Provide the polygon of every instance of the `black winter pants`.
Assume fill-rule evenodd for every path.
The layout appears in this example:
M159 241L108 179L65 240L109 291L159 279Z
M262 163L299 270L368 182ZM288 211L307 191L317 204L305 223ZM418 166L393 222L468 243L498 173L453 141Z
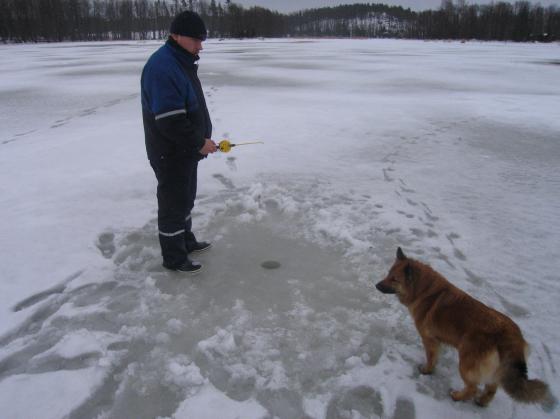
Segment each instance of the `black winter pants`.
M150 162L157 179L158 220L159 238L164 265L169 268L176 268L188 260L188 254L197 240L191 230L192 225L191 212L195 202L197 186L197 173L198 161L184 158L169 158Z

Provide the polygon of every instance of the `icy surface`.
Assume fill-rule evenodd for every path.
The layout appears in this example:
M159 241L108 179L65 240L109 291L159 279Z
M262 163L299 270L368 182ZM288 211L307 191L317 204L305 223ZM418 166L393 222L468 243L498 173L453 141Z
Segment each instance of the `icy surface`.
M560 127L558 45L396 41L272 40L207 42L199 67L214 124L214 139L228 138L233 142L262 140L265 144L235 148L230 154L214 155L201 162L194 228L200 238L214 242L211 250L198 258L206 267L197 277L185 277L162 270L157 239L154 177L145 158L138 91L141 67L159 43L103 43L0 46L0 401L1 415L12 418L315 418L545 418L558 416L540 407L516 404L501 390L487 409L449 400L448 389L461 386L455 350L445 350L434 376L419 376L416 367L425 355L409 314L393 297L378 293L372 285L384 276L399 245L410 255L426 261L460 287L516 320L532 348L528 375L546 380L559 395L560 289ZM264 268L273 261L277 269Z

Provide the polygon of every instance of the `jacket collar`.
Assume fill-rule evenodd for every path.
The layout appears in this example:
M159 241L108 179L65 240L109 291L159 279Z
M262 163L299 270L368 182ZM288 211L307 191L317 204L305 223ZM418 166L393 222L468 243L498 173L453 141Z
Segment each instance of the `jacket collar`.
M194 55L189 52L183 48L171 37L169 37L165 45L172 50L173 54L184 64L190 67L196 67L196 62L201 58L197 55Z

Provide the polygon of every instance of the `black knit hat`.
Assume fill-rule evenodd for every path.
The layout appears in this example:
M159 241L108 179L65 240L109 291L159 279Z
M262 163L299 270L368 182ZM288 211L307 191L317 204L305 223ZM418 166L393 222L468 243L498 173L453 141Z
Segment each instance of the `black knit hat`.
M190 11L184 11L176 16L171 23L170 33L195 38L203 41L206 40L207 34L206 26L201 18L197 13Z

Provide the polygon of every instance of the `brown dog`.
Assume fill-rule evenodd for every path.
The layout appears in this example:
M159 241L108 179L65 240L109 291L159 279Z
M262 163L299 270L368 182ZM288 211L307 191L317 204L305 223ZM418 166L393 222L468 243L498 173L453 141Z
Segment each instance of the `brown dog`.
M377 284L376 288L383 293L396 294L401 302L409 309L421 338L425 349L427 361L425 365L419 367L421 374L432 374L436 363L440 344L447 344L457 348L459 355L459 372L465 384L464 390L450 392L454 401L475 399L477 404L485 406L492 400L499 385L514 399L526 403L539 402L548 395L548 386L540 380L528 380L526 361L528 347L519 328L510 318L499 312L488 307L448 282L445 278L423 263L407 258L399 246L397 253L397 257L386 278ZM486 385L481 393L477 395L479 385Z

